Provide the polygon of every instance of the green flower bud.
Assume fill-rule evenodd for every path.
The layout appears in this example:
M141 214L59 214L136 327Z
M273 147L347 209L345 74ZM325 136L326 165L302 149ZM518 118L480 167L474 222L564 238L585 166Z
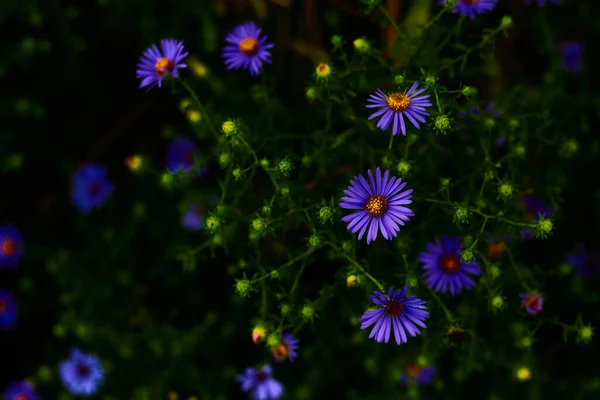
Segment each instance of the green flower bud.
M182 111L186 111L192 104L192 100L188 98L184 98L180 101L179 106L180 110Z
M272 348L276 347L280 344L281 340L281 336L279 334L275 333L270 333L272 334L268 335L267 340L266 342L267 346Z
M312 158L309 156L303 156L301 162L303 166L308 167L310 166L312 162Z
M218 217L213 215L209 215L206 219L204 224L205 230L209 233L215 233L219 230L221 226L221 222L219 218Z
M523 145L519 144L517 145L516 145L512 148L512 152L515 156L520 158L524 158L526 153L526 149Z
M232 172L235 182L236 181L240 180L243 176L244 175L242 169L240 168L235 168Z
M315 311L313 307L309 305L304 305L301 311L303 319L307 320L308 321L312 321L315 315Z
M43 365L38 369L37 376L41 382L49 382L52 380L53 372L53 368L49 367L50 366Z
M257 232L262 232L266 229L268 225L267 220L261 217L258 217L253 220L251 224L253 230Z
M489 129L492 129L495 125L496 122L495 121L493 118L486 118L484 122L485 126Z
M471 97L475 95L477 91L475 88L468 86L464 86L461 90L461 94L465 97Z
M238 130L238 128L235 122L229 120L224 122L221 127L223 132L227 137L232 136L236 134Z
M217 246L221 246L223 243L223 238L221 235L217 234L212 238L212 241L213 245Z
M527 349L531 347L533 343L533 339L531 337L527 336L526 336L522 338L521 339L518 344L521 348Z
M165 189L169 190L173 188L175 183L174 176L170 172L166 172L161 175L161 186Z
M448 187L450 183L450 179L448 178L441 178L440 181L440 186L443 187Z
M492 311L499 311L503 309L504 305L504 299L500 296L494 296L490 301L490 307Z
M280 278L280 274L279 274L278 270L272 270L270 273L270 278L273 279L278 279Z
M520 125L520 124L519 120L515 118L511 118L509 121L509 124L510 128L515 129L519 127Z
M289 188L285 187L284 187L282 188L281 189L281 194L284 198L285 197L289 196L290 191Z
M448 116L444 115L440 115L436 117L434 124L434 130L439 133L443 135L445 135L451 127L451 122Z
M284 304L282 305L281 306L281 314L284 316L288 315L290 313L292 309L290 305L288 304Z
M470 216L470 211L466 208L461 206L457 206L454 210L454 222L457 222L465 224L469 222L468 220Z
M416 287L418 283L418 281L416 277L412 276L408 276L406 279L406 284L407 284L412 288Z
M471 249L466 249L461 252L461 261L465 262L466 263L470 263L475 260L475 257Z
M308 240L308 243L309 247L314 248L315 248L319 247L322 243L320 237L315 234L316 235L311 235Z
M222 167L226 167L229 163L231 160L231 154L227 153L222 153L219 157L219 165Z
M542 218L539 219L535 228L536 237L539 238L543 239L547 238L547 236L551 234L553 229L553 224L551 220L550 219L546 219L542 217Z
M562 156L566 158L570 158L576 154L578 152L579 148L578 142L574 139L571 138L564 142L560 150L561 157Z
M585 325L578 329L576 342L577 341L579 343L588 344L590 343L594 335L594 328L588 325Z
M240 269L244 269L247 268L247 264L246 260L242 259L239 259L238 261L238 265Z
M270 206L268 205L266 205L262 207L261 212L265 215L270 215L270 214L272 210Z
M364 38L358 38L354 40L353 45L355 50L360 53L367 53L369 52L371 48L369 42Z
M436 78L433 76L427 76L425 79L425 86L426 86L430 88L434 86L436 82Z
M305 96L308 101L313 102L317 99L318 95L318 89L315 87L308 87L305 92Z
M401 86L405 84L405 77L402 75L398 75L394 76L394 83L399 86Z
M90 333L90 329L85 325L80 323L76 325L75 330L75 334L78 338L83 340L87 338L88 337Z
M260 160L260 166L265 169L268 169L270 165L269 160L265 158L264 158Z
M491 279L494 280L498 278L500 276L501 272L501 271L497 265L490 265L488 269L488 273Z
M504 200L505 202L510 199L513 195L513 187L509 184L507 183L503 183L499 185L498 190L498 196Z
M342 244L342 251L345 252L350 252L352 248L352 243L349 241L344 241Z
M332 222L333 212L332 208L325 206L320 209L318 213L318 217L319 221L323 224L327 222Z
M494 180L495 176L496 178L496 174L495 170L491 169L487 169L484 174L484 180L487 181Z
M411 165L406 161L403 160L399 162L397 168L398 171L402 177L406 177L410 171L411 169Z
M235 291L242 297L248 297L252 291L253 290L251 281L250 281L246 279L241 279L236 281L235 286Z
M505 29L511 26L513 22L512 17L508 16L503 16L501 20L500 27L501 29Z
M279 161L277 167L280 173L281 173L286 177L288 177L290 172L294 169L293 165L290 160L286 158Z

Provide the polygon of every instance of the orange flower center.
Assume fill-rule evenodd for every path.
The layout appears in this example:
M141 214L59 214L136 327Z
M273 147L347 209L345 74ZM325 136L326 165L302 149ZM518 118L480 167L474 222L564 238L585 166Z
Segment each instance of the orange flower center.
M0 313L3 313L6 309L7 308L6 305L5 301L2 299L0 299Z
M503 242L498 242L490 241L488 244L488 255L491 257L496 258L500 257L503 253L505 248L505 246Z
M276 347L278 348L271 349L271 351L273 355L276 360L281 361L285 360L289 355L289 349L287 343L283 342L282 342Z
M406 367L407 372L410 377L414 378L417 376L421 369L417 364L413 363L408 363Z
M388 205L387 199L380 195L373 195L366 201L365 209L368 214L373 217L377 216L381 216L386 210Z
M248 37L246 38L240 42L239 46L240 50L243 54L247 56L251 56L257 53L258 49L258 45L257 41L253 38L252 37Z
M403 313L404 308L404 306L400 301L394 300L390 300L384 307L384 313L389 316L394 317L396 317Z
M464 4L470 5L478 3L481 0L462 0L460 1Z
M539 301L538 296L534 295L530 295L526 298L525 303L526 307L533 309L537 308L539 303Z
M390 109L396 112L401 112L407 109L410 103L410 100L408 96L402 93L396 93L389 95L386 99L387 104Z
M168 59L163 57L158 60L155 65L155 70L157 74L157 75L162 76L173 71L174 67L174 65L172 61Z
M16 396L16 400L28 400L27 396L26 396L23 394L19 394Z
M440 257L439 261L439 265L441 269L445 272L452 273L458 271L460 267L460 261L459 257L455 254L445 254Z
M16 247L14 241L11 239L3 239L1 249L5 256L10 256L14 254L15 252Z

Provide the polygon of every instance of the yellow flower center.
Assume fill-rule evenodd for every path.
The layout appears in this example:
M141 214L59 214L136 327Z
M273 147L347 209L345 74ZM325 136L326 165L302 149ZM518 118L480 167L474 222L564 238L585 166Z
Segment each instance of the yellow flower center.
M387 104L390 109L396 112L401 112L407 109L410 103L410 98L406 95L402 93L396 93L389 95L386 99Z
M258 50L258 45L257 41L253 38L252 37L248 37L246 38L240 42L239 46L240 50L243 54L247 56L251 56L255 54Z
M381 216L386 210L388 205L387 199L380 195L373 195L366 201L365 209L368 214L373 217L377 216Z
M317 75L322 78L329 76L331 72L331 69L329 65L325 63L321 63L317 66L316 71Z
M163 57L158 60L155 65L155 70L157 74L157 75L162 76L173 71L174 65L172 61L168 59Z

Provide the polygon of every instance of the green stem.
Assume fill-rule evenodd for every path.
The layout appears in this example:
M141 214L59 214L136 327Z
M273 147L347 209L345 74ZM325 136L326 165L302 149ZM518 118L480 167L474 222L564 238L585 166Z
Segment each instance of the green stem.
M452 314L448 309L443 302L435 292L427 286L427 284L421 279L422 282L429 291L431 295L442 309L445 314L447 319L449 322L453 322L455 320Z
M215 137L218 138L219 134L211 123L209 115L202 103L200 101L196 94L193 90L182 78L178 80L194 100L198 107L200 112L205 119L206 117L206 122L209 128Z
M353 258L346 254L341 255L349 262L361 271L367 278L373 282L382 293L385 293L385 290L382 284L375 278L370 274L359 264ZM329 242L325 242L325 244L330 246L336 251L341 253L341 249L334 244Z
M307 264L305 263L307 262L303 262L301 267L298 273L295 278L293 285L289 293L289 296L287 297L292 297L299 283L300 278Z
M508 254L509 260L514 270L518 280L528 293L532 291L523 278L522 273L515 261L511 250L506 246L505 247L505 252Z

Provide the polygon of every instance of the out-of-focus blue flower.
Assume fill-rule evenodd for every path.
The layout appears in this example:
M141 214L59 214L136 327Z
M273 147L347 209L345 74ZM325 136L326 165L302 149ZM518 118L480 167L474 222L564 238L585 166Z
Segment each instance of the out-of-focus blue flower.
M374 94L369 95L367 102L366 108L379 108L379 110L369 116L369 120L381 117L376 126L383 131L387 130L390 125L392 126L392 134L395 136L401 132L406 137L406 132L405 117L415 128L420 129L419 123L426 124L426 117L430 115L424 108L432 105L429 99L430 95L422 95L425 89L418 89L418 82L414 82L410 89L406 90L402 93L398 92L387 95L378 88Z
M238 375L237 379L241 384L241 390L249 394L252 400L276 400L280 398L284 392L284 388L282 384L275 380L272 376L272 370L271 366L267 365L261 370L253 368L247 368L242 375Z
M194 171L192 168L195 162L199 162L201 158L200 154L196 145L191 139L185 138L178 138L171 142L167 149L166 168L172 173L179 171L187 172L189 174L197 173L201 175L207 171L207 166L198 166Z
M0 289L0 329L12 329L15 325L17 321L18 309L16 301L13 295L9 290L5 289Z
M420 386L425 385L432 383L436 375L436 369L434 366L430 366L422 368L414 363L409 363L406 367L406 373L401 376L400 380L400 384L406 385L410 382Z
M535 2L540 6L545 6L547 1L551 2L550 3L558 5L558 3L559 5L561 0L524 0L525 5L529 5Z
M199 230L203 228L203 219L199 212L198 205L194 204L189 207L189 209L183 215L181 219L181 224L184 229L191 231L195 231Z
M297 352L299 340L290 334L284 332L281 336L282 338L281 343L275 348L271 349L271 351L275 360L280 362L285 360L287 357L292 363L297 356Z
M577 276L584 278L592 277L600 274L600 253L591 254L586 250L585 245L579 244L572 253L567 254L566 261L571 267Z
M13 225L6 225L4 226L0 226L0 268L4 267L11 268L16 267L22 255L22 247L23 243L21 234Z
M113 184L108 180L106 167L94 164L83 164L75 173L72 177L71 182L71 198L74 204L82 213L86 214L90 212L95 208L101 207L111 195L114 189Z
M59 363L58 368L60 379L67 390L72 394L82 396L90 396L96 393L104 380L104 371L102 367L100 359L96 356L84 353L75 347L71 352L69 358Z
M426 251L421 253L418 259L423 265L426 282L428 287L442 293L449 291L452 296L457 295L464 289L468 290L474 288L476 284L468 275L480 275L479 262L475 261L468 263L461 260L461 251L463 250L460 237L448 237L443 234L441 242L437 237L434 242L426 244Z
M161 50L154 44L145 51L141 58L136 72L137 78L141 80L140 84L140 88L148 87L148 91L157 85L161 89L163 78L168 75L178 78L178 69L188 67L182 62L189 53L184 52L183 42L172 39L165 39L160 42Z
M578 41L571 41L567 42L563 42L560 46L560 50L562 55L563 69L568 72L580 72L583 68L583 57L584 47L582 43Z
M423 321L430 316L427 310L426 301L419 299L414 296L406 297L409 287L407 284L404 289L395 291L390 287L387 297L379 291L375 291L374 295L370 296L372 302L381 308L374 310L366 311L359 320L361 324L360 330L364 330L374 324L375 325L371 331L369 338L373 338L378 342L388 342L393 331L397 345L408 342L406 332L413 337L421 333L417 327L427 328Z
M20 381L11 383L7 386L4 392L4 396L6 400L38 400L39 397L34 388L32 384L26 381Z
M223 56L225 59L225 65L228 70L243 69L249 70L251 76L258 75L260 69L263 63L271 63L269 50L275 46L271 43L267 43L267 37L261 34L261 29L254 22L246 22L236 27L227 35L225 39L227 43L223 50Z
M453 9L453 13L459 13L462 15L467 16L472 20L474 19L476 14L482 14L491 11L496 5L498 0L457 0L455 5ZM439 0L446 6L447 0Z
M377 167L375 178L369 169L368 174L370 185L362 175L358 175L350 182L350 186L344 192L348 197L342 197L339 206L344 209L361 210L343 217L342 221L348 223L347 229L353 233L360 231L358 237L359 241L367 232L367 244L375 240L380 231L385 240L393 239L400 230L414 213L406 206L412 203L411 197L412 189L402 191L406 185L401 178L391 177L387 170L382 179L381 170Z
M543 307L543 301L540 295L536 293L529 294L521 294L519 295L522 300L521 307L526 309L527 312L532 315L535 315L541 311Z

